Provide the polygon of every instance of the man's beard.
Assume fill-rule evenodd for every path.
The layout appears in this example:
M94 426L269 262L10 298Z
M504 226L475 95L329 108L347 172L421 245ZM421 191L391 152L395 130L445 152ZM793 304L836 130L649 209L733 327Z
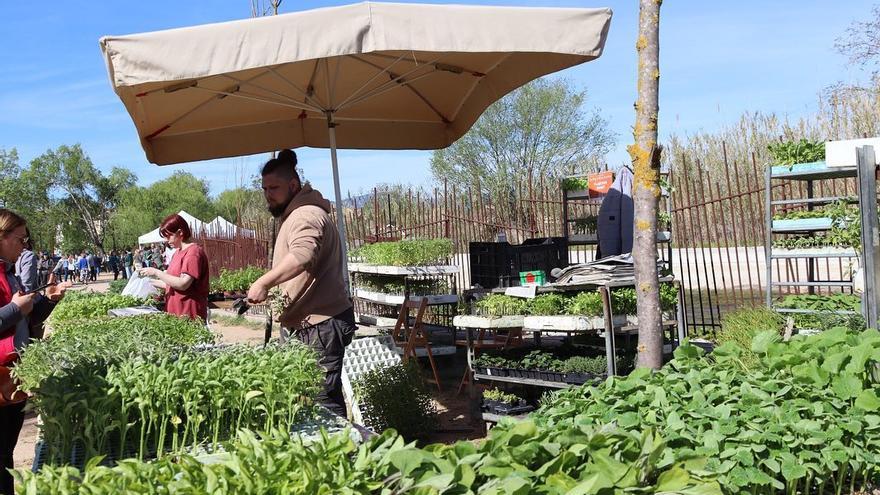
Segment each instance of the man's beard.
M287 208L290 203L293 199L295 195L290 193L288 199L278 206L267 205L267 209L274 218L277 218L281 216Z

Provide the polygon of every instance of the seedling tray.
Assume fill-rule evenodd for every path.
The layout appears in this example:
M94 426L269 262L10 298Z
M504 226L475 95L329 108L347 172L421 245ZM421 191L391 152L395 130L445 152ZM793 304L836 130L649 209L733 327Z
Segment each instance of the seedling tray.
M564 373L564 382L575 385L581 385L587 382L594 381L603 381L607 378L607 374L579 373Z
M772 230L779 232L795 232L804 231L827 230L832 227L832 219L827 217L820 218L793 219L787 220L772 220Z

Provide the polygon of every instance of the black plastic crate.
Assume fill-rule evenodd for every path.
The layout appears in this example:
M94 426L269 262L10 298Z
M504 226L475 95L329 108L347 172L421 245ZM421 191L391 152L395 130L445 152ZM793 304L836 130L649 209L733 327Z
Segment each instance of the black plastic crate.
M520 272L543 270L548 280L553 268L563 268L568 266L568 241L563 237L526 239L521 245L512 245L506 242L469 242L470 268L470 277L472 286L477 284L486 289L515 286L520 286Z
M471 284L480 286L487 289L499 287L505 287L510 285L511 268L511 245L506 242L470 242L469 247Z
M564 268L569 265L568 256L568 240L564 237L550 237L546 238L527 239L520 246L512 246L513 264L518 285L519 272L543 270L548 280L551 275L551 271L555 268Z

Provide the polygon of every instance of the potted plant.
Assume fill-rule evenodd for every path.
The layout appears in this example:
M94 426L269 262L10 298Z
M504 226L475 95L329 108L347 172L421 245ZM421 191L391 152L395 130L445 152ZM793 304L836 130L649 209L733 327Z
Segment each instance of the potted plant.
M503 415L513 415L531 411L533 407L527 404L525 400L515 395L504 392L497 389L493 389L484 391L482 409L487 412Z
M607 363L604 356L589 357L579 356L575 356L562 361L562 370L564 374L564 381L568 383L580 385L590 380L603 377L607 374Z
M572 233L576 236L578 236L584 240L597 240L598 216L596 215L589 215L575 220Z
M585 198L589 196L589 182L587 177L579 176L581 177L567 177L562 180L562 188L567 197L571 198L575 197L580 198Z

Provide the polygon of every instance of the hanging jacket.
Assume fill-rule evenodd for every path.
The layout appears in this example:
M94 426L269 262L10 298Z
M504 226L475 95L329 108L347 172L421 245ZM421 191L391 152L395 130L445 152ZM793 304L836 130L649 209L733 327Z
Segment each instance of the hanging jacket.
M609 191L600 206L597 229L600 257L613 256L632 252L634 229L634 205L632 196L633 180L633 172L627 167L622 167L617 173L614 181Z

